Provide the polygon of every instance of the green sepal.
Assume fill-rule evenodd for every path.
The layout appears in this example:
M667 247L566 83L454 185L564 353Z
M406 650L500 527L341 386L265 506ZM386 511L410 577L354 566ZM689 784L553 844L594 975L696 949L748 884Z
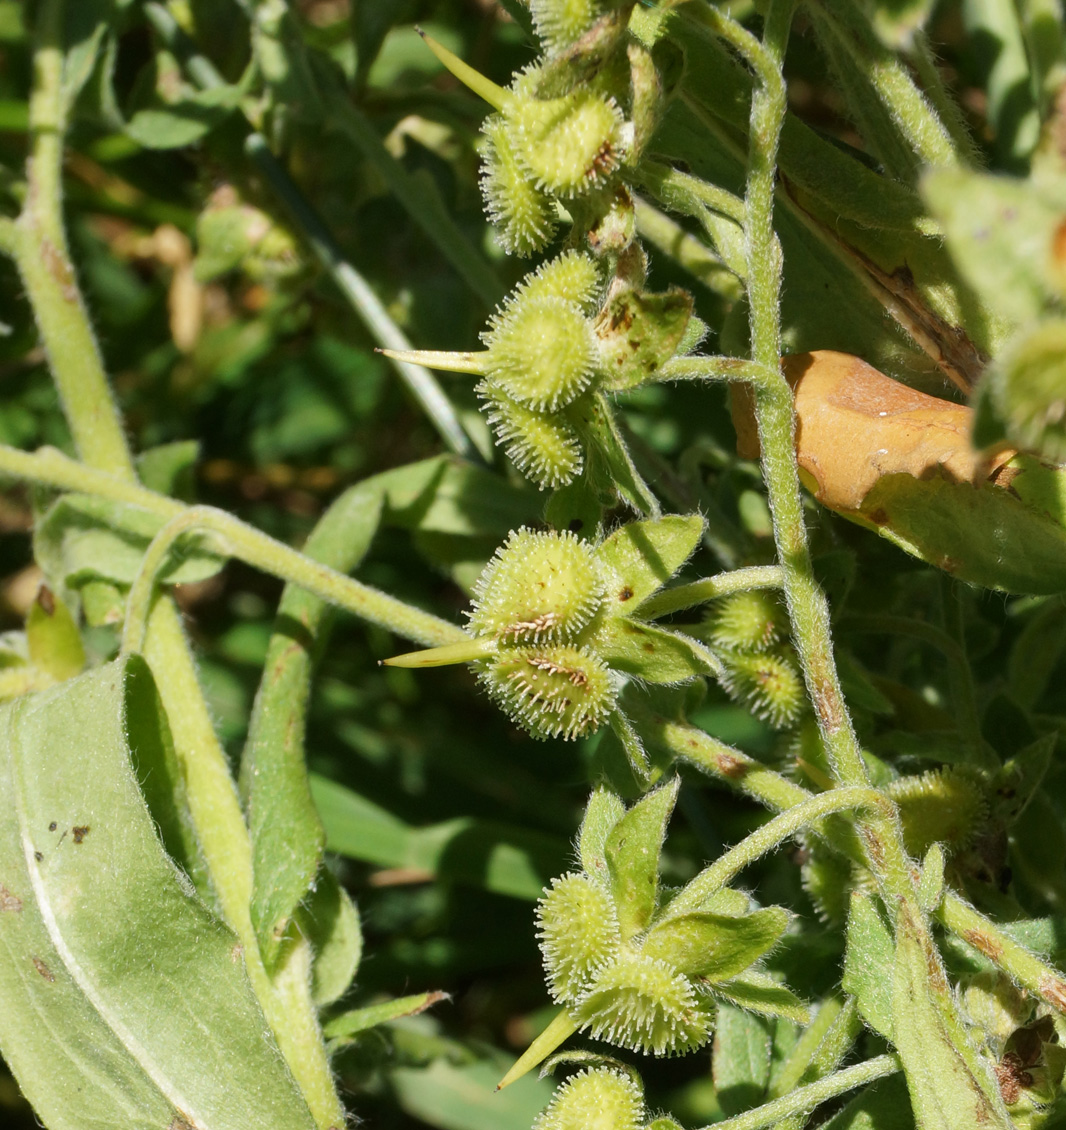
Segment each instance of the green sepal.
M893 1027L892 982L891 974L894 958L894 945L891 931L873 895L863 891L855 891L851 896L846 933L847 944L842 985L844 991L855 998L859 1012L869 1026L887 1039L892 1039Z
M609 299L598 320L597 328L606 388L618 391L632 388L654 378L660 369L678 350L692 314L693 300L689 293L675 288L661 294L654 294L627 288Z
M811 1017L809 1007L788 988L766 973L756 969L748 969L740 975L726 982L715 985L714 992L717 997L726 999L743 1010L761 1015L786 1019L804 1025L810 1022Z
M26 616L26 635L30 661L54 681L60 682L78 675L85 667L86 657L77 625L66 604L46 587L41 587Z
M599 785L590 796L578 836L578 851L581 865L586 874L605 883L609 880L606 847L608 836L625 814L625 808L621 799L609 789Z
M673 632L624 617L618 617L607 621L597 639L596 647L599 653L611 667L635 676L648 683L679 683L693 678L715 673L715 668L709 656L699 644Z
M612 829L606 840L605 850L612 895L618 914L621 935L623 942L647 928L651 921L657 904L659 859L667 823L676 801L681 778L676 777L647 795L634 805Z
M741 917L732 917L704 912L696 912L668 918L651 929L641 949L645 955L660 958L689 976L704 978L711 983L729 980L744 971L773 947L787 928L789 916L781 907L769 907Z
M700 514L687 515L672 515L627 524L610 535L598 549L598 557L603 569L606 588L605 606L608 616L629 616L636 612L642 602L652 595L676 573L696 549L703 534L704 522Z

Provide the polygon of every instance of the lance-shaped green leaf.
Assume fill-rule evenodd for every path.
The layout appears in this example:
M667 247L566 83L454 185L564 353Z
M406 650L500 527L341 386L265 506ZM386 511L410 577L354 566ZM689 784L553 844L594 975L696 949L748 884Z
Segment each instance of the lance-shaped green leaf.
M649 683L676 683L716 672L710 655L694 641L676 633L623 617L609 619L597 640L597 651L611 667L636 676Z
M598 786L590 796L578 836L578 851L581 865L586 874L603 882L608 880L608 870L606 848L608 836L624 815L625 809L622 800L605 786Z
M757 1014L788 1019L800 1024L810 1023L810 1011L807 1005L790 990L765 972L749 969L729 981L715 985L714 992L717 997L723 998L745 1010Z
M675 804L680 782L678 776L638 801L613 828L607 839L605 849L612 894L618 914L621 936L624 941L648 927L657 905L659 859L668 820Z
M342 1013L328 1021L323 1028L323 1033L328 1039L348 1043L363 1032L380 1025L401 1018L420 1014L439 1002L449 999L448 994L440 991L430 991L387 1001Z
M617 530L604 541L597 551L605 575L606 591L606 609L609 615L628 616L636 612L642 602L652 595L677 572L698 546L703 532L703 519L698 515L669 515L661 518L630 523Z
M666 919L651 930L641 948L645 955L663 959L686 975L702 977L711 983L729 980L744 971L773 947L787 928L789 915L780 907L769 907L741 917L732 917L704 912L696 912Z
M253 842L254 884L251 912L264 960L269 967L275 962L291 916L311 886L322 859L326 836L310 795L304 752L305 718L315 654L322 643L330 621L328 604L299 586L289 584L282 597L253 712L241 768L241 785ZM341 496L320 520L304 548L307 555L344 573L351 569L364 557L380 520L384 494L370 480Z
M131 762L126 733L141 706L127 689L141 661L132 656L0 709L0 997L0 1049L28 1099L51 1130L80 1130L85 1126L154 1128L195 1126L204 1130L313 1130L314 1122L285 1065L250 988L236 937L205 908L161 845ZM136 728L141 742L150 741L153 725Z
M605 386L615 390L629 389L655 377L660 368L677 352L692 314L693 299L689 293L676 288L661 294L652 294L633 289L625 289L611 297L597 319L597 330L603 367L606 373Z
M34 556L53 584L78 587L87 582L97 580L127 586L136 578L143 556L150 542L167 521L166 517L133 504L116 502L105 498L70 494L56 501L38 524L34 534ZM221 558L202 551L186 539L180 555L173 555L160 574L160 580L169 584L185 583L203 580L217 573L223 564Z
M855 998L860 1014L869 1026L890 1040L893 1031L892 980L891 974L894 960L894 945L891 931L884 920L875 898L866 892L857 891L852 893L847 924L847 945L842 986L847 993Z
M957 1045L959 1036L947 1030L944 1015L933 995L939 989L950 998L950 992L938 957L929 953L908 904L900 906L896 924L896 947L891 992L893 1019L893 1040L902 1061L916 1121L921 1130L958 1130L962 1127L981 1127L990 1130L1012 1130L1013 1125L990 1069Z

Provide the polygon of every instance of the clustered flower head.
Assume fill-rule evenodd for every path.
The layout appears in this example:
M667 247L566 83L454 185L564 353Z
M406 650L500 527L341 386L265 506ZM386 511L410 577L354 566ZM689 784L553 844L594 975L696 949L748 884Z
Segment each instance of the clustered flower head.
M658 879L659 855L678 787L677 779L649 793L626 812L621 800L605 789L598 789L590 801L580 839L582 870L556 879L538 904L539 937L550 993L591 1036L631 1050L663 1056L683 1054L705 1045L714 1031L716 994L732 1000L730 983L743 978L751 965L773 947L787 926L788 916L781 908L752 909L746 895L726 889L702 892L698 881L672 896L660 889Z
M489 562L475 585L470 619L471 643L402 656L387 661L394 665L427 666L450 662L472 662L486 691L509 716L537 738L561 737L568 740L592 734L617 710L617 695L626 676L657 683L678 683L707 673L714 664L698 642L639 619L640 605L665 582L664 569L675 572L691 554L702 536L703 522L699 515L667 517L624 525L599 544L581 540L572 531L537 531L525 528L513 531Z

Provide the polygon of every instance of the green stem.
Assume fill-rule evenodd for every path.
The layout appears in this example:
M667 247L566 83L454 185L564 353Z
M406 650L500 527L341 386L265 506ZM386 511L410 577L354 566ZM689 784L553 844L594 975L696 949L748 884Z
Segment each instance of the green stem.
M63 223L61 173L66 116L62 85L65 0L43 0L38 9L33 61L34 83L29 105L30 153L27 162L27 191L23 208L16 223L15 258L25 289L34 312L65 414L77 449L95 466L132 479L133 467L104 371L101 355L87 316L70 257Z
M692 356L674 358L662 365L655 375L657 381L698 380L745 381L757 386L772 383L777 368L768 369L756 362L746 359L727 356Z
M179 538L196 531L217 536L217 550L300 586L317 596L356 615L413 640L433 646L470 641L466 632L449 622L415 608L317 562L222 511L208 506L188 507L159 531L149 546L129 594L122 643L123 651L140 651L160 572Z
M793 781L767 768L753 758L686 723L631 709L638 732L648 746L655 746L688 763L707 775L773 810L782 811L807 800L813 795ZM1066 978L1057 970L1013 940L996 924L976 910L954 892L946 891L935 916L947 929L973 946L1020 984L1066 1015ZM841 835L842 826L826 824L817 831L832 848L858 864L866 864L855 843Z
M741 871L762 856L807 827L831 814L855 810L878 810L886 822L896 821L895 803L873 787L839 787L811 797L789 808L763 825L721 856L690 882L670 904L671 914L694 910L727 885Z
M652 619L699 605L718 598L740 592L780 588L783 583L783 571L777 566L753 566L739 568L716 576L664 590L644 602L640 609L641 618Z
M636 211L636 226L639 237L679 264L708 289L729 303L736 302L742 295L742 289L736 276L716 254L702 242L661 211L640 197L634 199Z
M724 1121L717 1122L703 1130L758 1130L777 1125L783 1120L793 1115L810 1113L823 1102L898 1071L902 1068L898 1058L894 1053L877 1057L843 1070L795 1091L788 1095Z

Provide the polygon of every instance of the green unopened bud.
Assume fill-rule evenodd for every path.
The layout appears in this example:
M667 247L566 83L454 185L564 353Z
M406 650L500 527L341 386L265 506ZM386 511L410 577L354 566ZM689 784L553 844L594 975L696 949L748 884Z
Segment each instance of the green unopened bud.
M616 692L607 666L591 652L574 647L558 645L509 649L482 665L479 677L490 695L513 720L522 725L537 739L560 737L571 740L593 733L604 723L616 704Z
M778 598L767 591L752 591L733 594L717 602L710 619L709 641L720 648L743 652L761 652L773 647L784 639L788 631L787 618Z
M590 1068L573 1075L558 1088L549 1105L534 1121L532 1130L639 1130L645 1119L644 1103L640 1087L631 1075L608 1068Z
M934 842L942 843L949 853L968 844L987 817L988 805L985 787L975 771L951 767L929 771L921 775L901 778L888 786L888 794L898 803L906 849L913 857L922 858Z
M524 527L511 533L476 582L470 624L475 633L496 636L502 643L538 643L542 641L572 641L588 623L601 604L603 591L592 549L570 532L535 532Z
M556 229L555 207L549 196L535 184L519 161L509 137L505 121L501 116L490 116L484 124L483 129L488 142L481 182L483 196L500 245L509 253L521 256L528 256L543 249L551 242Z
M745 704L759 717L764 719L776 728L783 728L798 720L806 701L803 680L795 664L783 655L772 652L747 654L735 652L721 655L726 669L722 684L731 697Z
M604 889L583 875L572 873L555 880L540 901L537 908L538 934L550 991L556 1001L572 1003L587 987L595 971L617 953L620 943L620 932L614 908Z
M703 1046L711 1037L715 1014L712 999L696 990L691 981L664 961L635 953L622 956L605 966L574 1007L573 1014L592 1036L629 1049L659 1056L683 1054Z
M542 101L523 97L507 107L506 115L516 156L540 188L563 197L579 195L604 183L620 164L625 147L623 118L615 102L585 87L562 97Z
M547 415L514 401L489 381L480 386L480 393L489 404L488 422L518 469L542 489L555 489L569 483L583 471L584 460L581 446L575 429L560 415Z
M530 0L530 7L535 28L548 51L554 53L563 49L576 41L591 25L600 13L600 3L596 0Z
M491 381L513 400L539 411L555 411L576 399L591 383L598 359L596 340L589 321L577 304L552 295L535 299L520 295L493 321L492 328L484 337L488 352L484 359L485 369Z
M527 298L535 301L547 298L559 298L574 303L587 310L591 308L600 289L600 275L596 263L590 256L574 251L568 251L543 265L526 276L519 285L516 297L510 301L515 303L520 298Z

